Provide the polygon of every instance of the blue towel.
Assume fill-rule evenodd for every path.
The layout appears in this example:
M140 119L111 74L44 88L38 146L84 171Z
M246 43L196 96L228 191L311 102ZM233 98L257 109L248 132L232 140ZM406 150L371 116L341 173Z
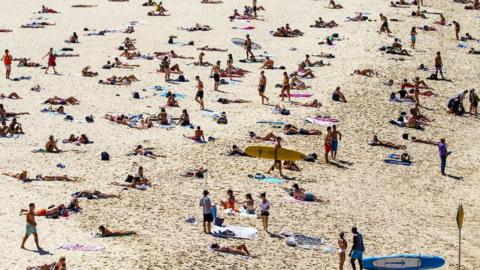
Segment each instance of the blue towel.
M268 177L264 178L260 178L262 179L257 178L253 178L259 181L266 182L266 183L281 184L285 182L284 180L277 178L271 177Z
M396 165L411 166L412 164L412 162L408 162L395 159L385 159L384 162L390 164Z
M175 98L179 99L183 99L186 98L186 95L181 93L173 93L171 94L175 94ZM164 92L160 94L161 97L165 97L167 96L167 92Z

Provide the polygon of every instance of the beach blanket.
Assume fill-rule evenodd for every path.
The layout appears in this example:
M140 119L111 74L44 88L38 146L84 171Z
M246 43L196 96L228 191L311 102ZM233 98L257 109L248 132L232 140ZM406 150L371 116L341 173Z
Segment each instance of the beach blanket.
M319 237L307 236L303 234L288 232L290 231L285 231L280 234L286 238L286 243L288 246L301 248L302 249L306 249L310 250L313 249L317 250L321 248L319 247L326 244L326 239L322 238L324 237Z
M292 93L288 96L296 98L305 98L313 96L313 94L309 93Z
M99 251L103 248L102 247L95 245L89 245L73 243L68 243L58 247L61 249L76 251Z
M15 135L4 136L0 136L0 139L4 138L5 139L15 139L19 138L19 135L17 134L13 134Z
M280 121L274 121L263 120L255 122L258 124L259 124L276 125L274 126L280 125L284 125L287 123Z
M220 112L212 111L214 110L210 110L206 109L208 110L204 110L202 114L203 117L218 118L219 118L221 114Z
M252 240L256 238L257 234L257 229L249 227L231 226L220 227L218 226L214 226L213 230L212 235L216 237L226 238L245 239Z
M313 118L309 117L311 118L306 118L305 122L315 124L317 125L330 126L334 125L337 122L330 121L326 118L316 119L317 118Z
M175 94L175 98L180 99L185 99L186 97L186 95L181 93L173 93L171 94ZM162 97L167 97L167 92L164 92L159 95Z
M392 99L389 99L389 102L402 103L413 103L415 102L410 99L396 97Z

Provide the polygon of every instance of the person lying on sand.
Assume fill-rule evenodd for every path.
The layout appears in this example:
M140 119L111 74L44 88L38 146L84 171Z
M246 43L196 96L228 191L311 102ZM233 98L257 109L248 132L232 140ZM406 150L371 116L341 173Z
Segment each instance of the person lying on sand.
M156 2L152 0L148 0L148 1L142 4L142 6L155 6L156 4Z
M43 5L42 4L42 8L40 12L38 13L57 13L59 12L55 10L47 7Z
M98 72L96 72L90 71L91 66L87 66L83 68L81 72L82 76L87 77L93 77L98 76Z
M343 6L339 4L336 4L334 0L329 0L329 3L327 7L329 8L331 7L333 9L343 9Z
M24 58L20 58L18 59L14 59L19 61L19 63L17 65L17 67L39 67L40 65L39 63L33 62L29 62L30 59Z
M57 153L61 152L57 145L58 140L55 140L54 136L50 134L49 139L45 145L45 148L46 152L53 153Z
M290 124L286 124L283 128L284 132L284 134L289 135L320 135L323 133L319 130L309 129L297 128L297 127Z
M100 79L99 84L114 85L130 85L132 82L139 81L137 77L133 75L118 77L114 75L106 79L106 81L101 80Z
M294 161L284 161L283 165L283 169L289 170L292 171L300 171L300 169L297 164L296 165Z
M379 71L376 71L372 69L370 69L366 68L368 69L364 69L358 70L360 69L354 70L354 74L358 75L363 76L371 77L376 76L378 77L379 75Z
M141 66L139 65L133 64L129 64L121 62L116 56L114 59L114 67L119 68L131 69Z
M220 98L216 101L222 104L240 103L250 103L251 101L240 99L235 99L233 100L224 98Z
M369 18L365 16L364 16L362 12L357 12L355 16L353 17L347 17L346 21L353 22L360 22L364 21Z
M432 145L436 145L440 144L438 142L427 139L421 139L414 136L411 136L409 137L409 134L405 133L402 136L403 139L408 140L409 140L410 137L410 140L413 142L428 144Z
M60 105L79 105L80 102L74 97L69 97L65 99L61 98L57 96L53 96L55 97L49 98L43 102L43 104Z
M186 27L188 28L182 27L178 27L177 29L181 30L185 30L190 32L201 31L209 31L213 29L208 25L201 25L200 23L196 23L195 26L191 27Z
M319 108L323 105L316 99L314 99L314 100L310 102L302 103L294 101L291 101L291 104L298 106L309 107L315 108Z
M6 94L0 93L0 99L8 98L9 99L23 99L15 92L11 92L10 94Z
M285 27L276 28L278 29L272 33L274 34L271 34L276 37L295 37L302 36L304 33L297 29L292 30L289 25L287 23Z
M313 202L317 202L326 203L330 201L322 199L321 198L317 198L313 193L307 192L302 188L300 188L298 184L293 184L291 189L289 192L294 199L302 201Z
M243 244L236 246L227 246L221 247L217 244L215 243L210 245L210 249L216 252L226 253L231 254L243 256L254 257L256 256L251 255L247 248L248 247L244 244Z
M83 191L74 192L72 195L73 198L78 198L97 199L117 198L120 198L120 195L112 194L107 194L96 190L92 191L87 190L83 190Z
M219 4L223 3L223 1L213 0L201 0L201 3L204 4Z
M77 181L81 178L75 177L68 177L67 175L59 176L48 176L36 175L36 176L35 180L40 181L61 181L70 182ZM3 173L3 175L15 178L15 179L23 181L28 180L29 180L28 175L28 171L24 170L20 173Z
M40 266L28 267L27 266L27 270L66 270L66 258L64 257L60 257L58 261L50 264L45 264Z
M169 54L171 58L186 59L194 59L194 57L183 56L181 55L176 54L172 49L169 53Z
M260 136L256 134L252 131L249 132L249 137L252 139L256 140L271 141L276 141L277 137L271 132L264 136Z
M68 216L68 211L69 209L63 204L57 205L59 206L51 205L48 209L44 208L36 211L35 210L34 215L37 216L54 217L64 216ZM28 209L21 209L20 211L20 215L26 215L30 212L29 211ZM74 198L74 200L77 200L77 205L78 203L78 199Z
M297 76L298 75L293 75L290 80L290 88L292 89L299 90L303 90L311 88L311 86L307 85L306 84L306 83L300 80Z
M247 156L247 155L244 151L240 150L238 146L234 144L230 150L229 149L228 155L231 156Z
M233 15L227 17L231 20L257 20L259 19L254 17L256 16L252 15L243 15L239 13L237 9L234 9L233 14Z
M155 159L158 157L167 157L164 155L158 155L154 153L149 149L144 148L142 145L138 145L133 151L134 154L136 155L140 155L154 159Z
M311 67L316 67L314 66L323 67L321 66L331 65L329 64L330 63L326 64L321 60L313 62L311 62L310 57L311 56L307 54L305 57L305 60L302 62L306 65L304 66Z
M396 149L403 150L407 149L405 145L398 145L391 142L386 141L382 141L376 136L378 135L374 135L372 141L368 143L370 144L368 145L375 146L381 146Z
M60 106L57 108L53 108L50 106L47 108L45 108L40 111L43 112L52 112L60 114L65 114L64 107L65 106Z
M333 28L338 26L338 24L333 20L332 20L328 22L323 21L323 20L320 16L319 19L315 21L316 22L312 25L310 25L310 27L319 28Z
M120 57L124 57L128 59L129 60L139 57L141 57L141 56L140 52L129 52L126 48L122 53L121 55L120 53Z
M206 51L214 51L221 52L225 52L229 51L227 49L211 48L207 45L206 46L197 48L197 50Z
M101 237L108 237L123 236L127 236L134 235L137 233L134 231L116 230L113 230L104 226L105 225L101 225L100 227L99 225L99 229Z

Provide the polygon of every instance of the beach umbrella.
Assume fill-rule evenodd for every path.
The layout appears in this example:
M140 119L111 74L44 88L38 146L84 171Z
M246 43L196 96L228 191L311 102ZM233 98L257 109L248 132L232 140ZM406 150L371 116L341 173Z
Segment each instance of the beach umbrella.
M461 230L463 225L464 219L464 212L463 205L461 204L459 204L457 211L456 221L459 232L459 246L458 265L458 269L460 269L461 265Z

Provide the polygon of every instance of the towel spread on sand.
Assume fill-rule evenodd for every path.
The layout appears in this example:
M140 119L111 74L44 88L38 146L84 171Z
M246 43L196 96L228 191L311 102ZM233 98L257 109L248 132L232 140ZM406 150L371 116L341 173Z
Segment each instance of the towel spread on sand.
M251 240L256 238L257 234L257 229L249 227L232 226L228 226L224 227L214 226L213 230L212 235L216 237L228 238L245 239L249 239Z

